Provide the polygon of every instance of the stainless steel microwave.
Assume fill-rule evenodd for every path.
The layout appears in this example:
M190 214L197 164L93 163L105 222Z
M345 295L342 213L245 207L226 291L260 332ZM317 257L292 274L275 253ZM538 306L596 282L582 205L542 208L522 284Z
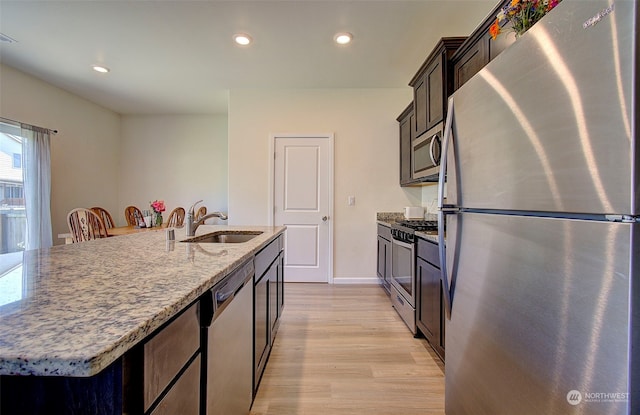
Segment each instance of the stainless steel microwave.
M413 140L411 153L412 159L412 175L413 179L419 179L428 180L430 179L437 180L439 172L439 167L441 156L441 144L443 125L444 124L440 123L417 138Z

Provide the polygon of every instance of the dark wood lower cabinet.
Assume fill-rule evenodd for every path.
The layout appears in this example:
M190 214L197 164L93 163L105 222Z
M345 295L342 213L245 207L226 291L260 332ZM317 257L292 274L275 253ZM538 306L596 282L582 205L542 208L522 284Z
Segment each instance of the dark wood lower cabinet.
M377 241L377 275L382 286L389 295L390 291L391 265L391 236L389 227L378 224L377 226L378 230Z
M434 350L444 362L445 354L445 338L444 334L445 320L445 316L443 298L443 289L441 279L438 256L438 245L419 238L417 246L416 271L416 277L418 288L418 300L416 306L416 326L429 342Z
M276 334L284 304L284 268L283 239L281 235L256 255L256 269L254 289L254 393L256 392L267 362Z

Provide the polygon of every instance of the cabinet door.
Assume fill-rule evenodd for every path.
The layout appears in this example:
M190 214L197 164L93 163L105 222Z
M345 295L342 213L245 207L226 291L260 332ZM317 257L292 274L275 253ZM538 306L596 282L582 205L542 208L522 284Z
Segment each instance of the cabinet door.
M278 318L278 287L279 261L276 259L267 273L265 277L269 277L269 315L270 327L269 344L272 346L275 338L275 332L277 328Z
M443 67L442 56L434 61L427 71L428 99L426 108L427 112L426 130L425 131L430 129L443 120L444 108L444 99L445 92L443 88Z
M385 240L384 242L385 258L385 262L384 281L387 286L390 284L391 272L391 266L392 256L391 249L392 249L391 245L392 245L390 241Z
M389 284L389 281L391 273L391 242L380 236L378 236L377 263L377 275L382 281L385 286Z
M149 415L171 415L175 414L188 415L198 415L200 412L200 365L200 355L189 366L178 380Z
M263 275L254 285L254 361L255 368L254 375L254 390L256 390L263 370L265 365L268 353L269 339L269 287L267 275Z
M444 112L444 104L445 94L443 80L443 55L438 55L434 60L427 68L424 74L414 86L414 99L415 133L414 137L418 137L430 129L443 120Z
M386 276L386 243L385 245L386 240L378 235L377 242L377 274L380 279L384 280Z
M429 263L420 258L417 258L416 265L416 274L419 286L419 298L417 315L421 330L429 342L433 345L438 345L440 341L440 311L441 307L440 302L440 270Z
M281 252L278 259L278 319L282 316L284 305L284 268L285 270L284 263L284 254L285 253Z
M428 96L429 92L428 91L427 76L425 75L420 78L414 87L414 114L415 118L414 137L417 137L427 131Z
M473 45L460 59L454 66L454 89L457 89L465 83L489 62L489 57L486 46L486 36L485 36Z
M400 185L411 183L412 177L411 148L412 144L413 132L415 121L414 114L412 110L406 117L400 120Z
M454 57L454 90L456 90L465 83L488 63L495 58L511 44L515 41L515 37L506 26L508 24L506 18L502 24L502 29L503 33L494 40L490 37L489 28L493 23L498 10L511 2L511 0L502 0L488 16L486 21L482 22L470 37L472 43L460 57Z

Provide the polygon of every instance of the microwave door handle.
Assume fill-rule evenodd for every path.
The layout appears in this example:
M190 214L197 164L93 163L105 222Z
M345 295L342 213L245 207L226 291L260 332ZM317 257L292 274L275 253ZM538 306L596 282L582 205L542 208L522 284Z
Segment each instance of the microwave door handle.
M430 141L429 150L429 155L433 166L438 166L440 160L438 160L434 153L435 147L436 145L440 146L440 140L437 134L434 134L431 139Z
M451 318L453 295L450 288L446 258L445 233L445 226L446 214L452 212L446 212L446 206L444 206L444 188L447 165L448 151L449 151L454 119L454 104L453 97L449 97L447 115L442 146L442 154L440 168L438 187L438 242L441 275L445 305L446 316L450 320Z

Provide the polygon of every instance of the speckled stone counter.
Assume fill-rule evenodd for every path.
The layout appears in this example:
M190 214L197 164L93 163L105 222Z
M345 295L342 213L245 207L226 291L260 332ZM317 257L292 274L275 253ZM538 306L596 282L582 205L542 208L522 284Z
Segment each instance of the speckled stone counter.
M438 232L436 231L423 231L425 232L418 231L415 235L421 238L435 243L439 243L438 236Z
M198 228L196 236L218 230L247 230L264 232L248 242L231 244L183 243L184 229L175 229L176 241L167 242L165 229L62 246L24 253L21 298L13 302L0 301L0 339L0 375L91 376L101 371L204 293L231 271L284 231L285 227L213 226L203 225Z
M376 216L376 220L378 224L389 227L396 222L404 219L404 214L401 212L377 212Z

